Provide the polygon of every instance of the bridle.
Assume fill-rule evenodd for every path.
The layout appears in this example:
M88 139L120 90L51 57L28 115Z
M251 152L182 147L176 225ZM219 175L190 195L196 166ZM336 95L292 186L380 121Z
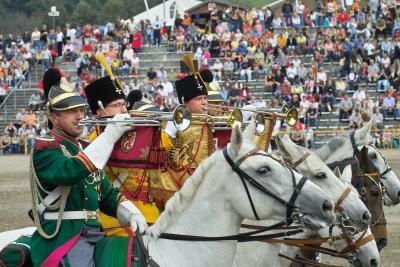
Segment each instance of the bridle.
M351 191L351 187L347 187L341 194L338 199L335 203L334 211L340 213L341 215L349 220L350 220L347 215L346 216L345 210L341 205L343 202L349 195ZM309 152L306 152L301 158L293 163L288 159L284 157L284 161L294 169L294 170L305 161L310 154Z
M301 192L301 191L308 178L309 177L303 176L297 185L296 181L295 176L293 169L285 163L280 161L269 154L265 152L261 152L262 150L258 148L254 148L237 160L235 161L232 160L228 153L227 146L223 150L223 154L226 160L231 167L234 172L238 175L241 180L244 187L253 212L256 219L260 220L248 187L246 181L257 189L273 198L279 202L287 208L286 219L287 225L291 224L294 220L298 220L301 216L297 206L295 204L296 201ZM244 161L250 157L256 155L265 156L270 158L282 165L283 167L288 169L291 173L293 189L294 189L289 201L287 201L278 196L262 185L249 175L240 168L240 166Z
M367 179L373 183L379 190L379 195L381 202L377 203L379 205L380 209L380 215L375 220L371 220L370 222L370 226L381 225L386 225L387 222L384 216L383 204L385 200L383 193L383 189L381 183L377 182L374 178L366 174L357 177L361 179L360 187L359 191L361 198L364 203L368 200L368 197L365 184L364 179Z
M375 164L371 162L374 166L377 171L375 172L367 173L365 174L373 177L378 176L380 180L381 179L388 179L384 176L393 170L389 166L387 163L385 158L381 152L374 146L370 144L361 145L357 145L355 141L355 132L350 133L350 138L354 153L354 158L356 158L361 163L360 152L358 149L360 146L365 147L370 147L376 151L382 158L386 167L385 171L381 173L380 173L378 168ZM386 189L381 181L379 181L382 194L382 195L384 199L384 204L388 206L392 205L392 201L390 199L387 195Z

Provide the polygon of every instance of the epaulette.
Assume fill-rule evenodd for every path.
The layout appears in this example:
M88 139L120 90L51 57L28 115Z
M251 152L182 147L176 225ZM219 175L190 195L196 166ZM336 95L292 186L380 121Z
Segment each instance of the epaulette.
M34 150L37 151L49 149L61 149L60 144L60 143L56 141L53 137L49 136L45 136L47 137L39 137L35 138L35 141Z
M82 139L79 139L79 143L82 145L83 149L87 147L89 144L90 146L90 142L87 141Z

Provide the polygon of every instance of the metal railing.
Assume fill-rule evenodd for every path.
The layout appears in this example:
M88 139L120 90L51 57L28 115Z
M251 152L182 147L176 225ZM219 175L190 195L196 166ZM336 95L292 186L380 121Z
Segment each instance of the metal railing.
M1 121L7 122L8 109L11 108L16 109L17 107L17 97L16 90L20 90L20 87L23 87L23 84L28 85L28 88L31 88L32 86L36 87L38 85L33 85L32 75L35 74L35 77L38 77L38 63L36 60L33 67L34 68L33 72L31 67L28 71L28 79L22 79L22 78L17 81L12 89L8 90L8 91L5 98L1 104L0 102L0 111L2 110L3 119ZM26 96L26 91L22 89L24 96L25 98ZM10 105L9 101L13 96L13 99L11 105Z

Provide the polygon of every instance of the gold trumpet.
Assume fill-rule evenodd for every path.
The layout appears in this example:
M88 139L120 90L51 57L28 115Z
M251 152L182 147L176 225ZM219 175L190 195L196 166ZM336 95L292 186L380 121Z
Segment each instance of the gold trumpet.
M103 118L101 119L84 119L79 122L79 125L88 126L105 126L109 123L129 123L135 126L157 127L161 125L160 121L172 121L179 132L180 131L184 131L191 125L192 117L190 112L185 105L178 105L173 112L162 112L140 111L131 111L130 114L136 116L128 118L124 120L111 120Z
M229 113L229 115L227 116L216 116L210 115L196 114L193 116L200 118L206 118L213 122L214 123L226 123L232 127L234 126L234 124L238 123L241 125L243 122L243 116L242 112L238 109L234 109L230 111L226 110L221 110L209 108L204 108L205 110L214 112L225 113Z
M256 135L264 135L268 129L270 129L275 118L282 118L287 120L287 124L290 126L294 125L298 118L298 113L296 109L290 104L285 104L282 109L282 113L278 113L270 111L260 111L242 108L236 108L224 105L208 104L209 107L208 110L216 112L222 112L220 113L230 112L230 110L235 110L239 111L242 119L241 123L245 125L249 122L243 122L243 116L241 111L247 111L256 113L255 119L256 123Z

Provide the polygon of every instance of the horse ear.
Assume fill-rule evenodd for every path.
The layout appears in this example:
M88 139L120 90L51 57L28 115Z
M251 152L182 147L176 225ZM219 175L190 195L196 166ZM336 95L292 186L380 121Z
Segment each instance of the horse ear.
M341 176L340 167L338 166L336 166L333 171L336 177L337 176L339 179Z
M343 171L340 177L341 179L341 180L345 181L350 184L351 184L352 176L352 171L351 164L350 164L346 166Z
M360 152L360 160L361 158L360 162L366 162L368 157L368 150L366 146L363 146Z
M359 129L355 131L355 138L357 138L359 140L356 139L358 145L359 144L365 144L369 143L370 139L370 134L372 126L372 120L370 120L367 124L360 129Z
M256 119L252 118L249 123L247 127L245 129L243 133L243 139L251 142L254 143L256 129L256 125L255 120Z
M232 129L230 146L233 153L236 155L238 154L242 144L243 140L242 131L241 133L240 125L236 123Z
M294 155L295 148L298 146L291 140L287 134L286 134L282 137L281 138L278 134L276 137L276 144L283 157L290 157L290 155Z

